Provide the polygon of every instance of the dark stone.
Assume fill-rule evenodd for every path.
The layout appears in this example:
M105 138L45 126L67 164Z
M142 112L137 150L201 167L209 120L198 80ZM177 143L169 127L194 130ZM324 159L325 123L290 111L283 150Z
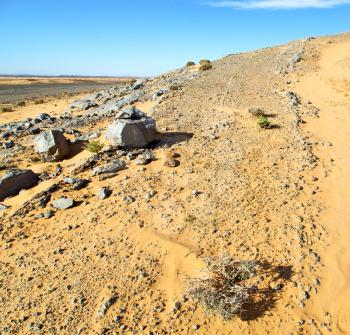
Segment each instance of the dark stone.
M16 169L12 170L3 176L0 180L0 201L2 201L8 197L16 195L22 190L31 188L37 185L39 181L38 175L31 170L22 170Z

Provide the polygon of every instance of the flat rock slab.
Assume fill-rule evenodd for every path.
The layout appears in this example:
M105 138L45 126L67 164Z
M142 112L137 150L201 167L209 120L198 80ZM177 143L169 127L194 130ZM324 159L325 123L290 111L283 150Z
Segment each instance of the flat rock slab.
M37 185L39 181L39 177L31 170L22 170L16 169L10 171L6 174L0 179L0 202L7 198L18 194L22 190L31 188Z
M116 160L116 161L94 168L92 172L93 176L104 174L116 173L122 170L126 167L126 163L122 160Z
M53 205L55 208L63 210L68 209L74 206L74 200L70 198L63 197L61 198L60 198L55 201L54 201Z

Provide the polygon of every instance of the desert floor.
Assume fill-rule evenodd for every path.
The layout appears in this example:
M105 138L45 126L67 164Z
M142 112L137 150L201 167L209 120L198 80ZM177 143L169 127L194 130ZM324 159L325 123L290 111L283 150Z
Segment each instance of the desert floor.
M0 106L31 100L37 100L48 97L59 97L72 95L85 94L107 88L111 85L115 85L130 80L130 78L100 77L0 77Z
M73 169L93 155L85 149L56 164L34 160L33 135L27 133L14 139L16 146L10 150L1 148L2 175L8 167L28 168L52 176L37 186L4 201L7 208L0 215L0 332L7 334L211 334L216 335L255 334L350 334L350 163L350 35L306 39L281 46L225 57L213 63L213 69L204 72L182 69L149 80L144 89L146 96L134 104L156 120L162 144L153 148L156 160L145 166L136 165L134 160L126 160L128 167L113 178L101 180L85 169L74 176L92 180L85 189L76 191L61 183L62 176L73 176ZM188 297L188 279L196 277L205 266L205 257L227 254L240 260L258 260L265 264L265 271L258 274L254 282L259 291L252 302L233 320L224 320L220 315L207 313L202 305ZM66 98L51 98L39 105L31 104L0 114L0 125L16 122L43 112L56 116L67 114L67 106L82 95ZM100 129L100 141L108 145L104 132L113 116L77 126L83 134ZM58 185L45 209L30 202L35 196L53 185ZM252 107L263 108L271 123L269 130L258 127L256 118L247 111ZM64 195L73 198L77 205L67 210L54 210L52 202ZM103 201L96 196L98 189L107 186L112 190L112 195ZM173 168L164 165L166 158L175 154L180 164ZM170 91L158 98L153 93L165 86ZM106 312L101 316L101 303L113 301ZM39 215L53 209L54 215L47 219ZM54 126L68 130L64 119ZM84 116L84 112L73 111L70 117ZM181 82L178 89L169 88ZM56 174L58 163L62 171Z

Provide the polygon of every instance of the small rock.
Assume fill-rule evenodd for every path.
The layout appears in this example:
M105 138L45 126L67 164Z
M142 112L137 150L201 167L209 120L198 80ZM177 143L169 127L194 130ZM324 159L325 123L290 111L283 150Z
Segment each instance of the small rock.
M40 134L40 128L33 128L29 130L29 133L33 135Z
M63 197L61 198L60 198L53 203L53 206L58 209L62 209L63 210L68 209L74 206L74 200L70 198Z
M153 190L152 190L146 194L146 199L149 200L154 197L157 193L157 191Z
M177 167L179 165L179 161L173 158L167 158L165 161L164 165L170 167Z
M126 163L122 160L117 160L117 161L106 164L100 167L97 167L93 169L93 173L94 177L96 175L105 174L114 173L118 172L122 170L126 167Z
M14 147L15 143L12 141L8 141L6 142L5 142L2 144L4 149L9 149L13 147Z
M97 318L100 318L104 316L107 312L110 307L117 301L117 297L115 295L111 295L111 296L105 299L100 306L97 313Z
M31 322L30 324L29 322L28 328L30 331L37 332L41 331L41 330L43 327L43 325L39 323L35 323Z
M64 178L63 181L64 183L72 185L72 189L75 190L79 190L85 187L89 182L89 180L76 178Z
M180 301L176 301L173 308L173 312L177 312L181 307L181 302Z
M129 204L135 201L135 198L131 196L126 196L124 199L125 202Z
M135 164L138 165L145 165L149 164L150 161L144 158L138 158L135 160Z
M51 210L48 211L44 213L43 214L43 218L47 219L51 218L54 214L55 213Z
M300 296L301 300L304 301L308 300L310 298L310 294L306 291L303 291Z
M117 315L116 317L115 315L114 322L120 322L122 318L121 316Z
M98 191L97 196L99 199L103 200L109 197L111 194L112 193L110 189L106 187L103 187Z

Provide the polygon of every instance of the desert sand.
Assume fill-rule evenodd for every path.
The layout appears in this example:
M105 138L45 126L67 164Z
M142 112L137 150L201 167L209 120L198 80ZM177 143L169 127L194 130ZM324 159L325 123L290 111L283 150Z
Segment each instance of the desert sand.
M334 160L326 181L322 186L322 192L320 200L325 210L322 214L318 224L324 226L329 235L329 245L321 254L324 261L324 270L321 277L324 284L320 288L318 296L315 300L315 305L309 312L320 313L328 311L333 315L336 329L345 334L350 333L350 253L349 249L350 225L349 191L350 189L349 154L350 95L349 91L350 85L350 41L346 39L338 43L329 43L333 40L321 43L320 58L315 71L305 73L296 85L296 89L302 98L311 100L320 110L320 117L315 120L307 120L304 130L310 132L312 141L317 142L327 140L331 147L316 145L314 151L324 165ZM320 47L316 44L313 48L317 50Z
M8 207L0 213L0 330L5 334L209 334L350 334L350 252L348 246L350 235L349 211L350 91L350 34L344 35L304 39L281 46L225 57L213 63L213 69L202 72L185 68L148 80L142 89L146 92L134 105L156 120L161 139L160 144L152 148L157 158L148 165L140 166L122 156L128 166L111 179L101 180L88 169L77 173L75 177L90 179L90 184L78 191L62 183L62 176L72 177L74 168L94 154L82 149L59 163L39 162L33 147L34 134L22 133L14 139L15 148L0 150L2 174L10 167L27 168L49 177L34 187L2 202ZM239 260L257 260L265 264L265 271L256 275L254 282L259 294L231 321L206 311L202 304L188 296L188 279L198 276L205 265L205 257L227 254ZM65 114L72 99L54 99L42 105L21 107L10 113L0 114L0 124L4 125L45 112L57 116ZM99 141L108 146L104 133L114 116L99 118L74 125L84 134L99 129ZM248 108L262 108L272 124L268 129L260 128ZM75 199L76 207L57 211L51 204L63 195ZM58 185L45 207L40 207L34 197L54 185ZM66 136L73 140L66 122L59 119L49 127L64 128ZM95 196L101 187L110 187L112 195L102 200ZM175 155L180 163L177 167L164 166L165 158ZM70 121L88 114L84 111L72 111ZM42 217L49 210L54 211L51 218ZM100 164L112 157L102 154ZM102 314L101 307L107 302L111 303ZM168 93L154 95L165 87Z

